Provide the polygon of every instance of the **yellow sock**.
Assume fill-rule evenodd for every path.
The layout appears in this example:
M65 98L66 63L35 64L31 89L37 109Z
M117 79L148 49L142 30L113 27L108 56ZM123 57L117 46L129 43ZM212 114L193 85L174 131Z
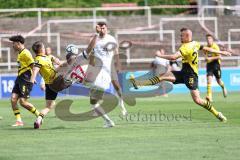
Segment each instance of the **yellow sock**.
M136 81L136 84L139 86L146 86L158 84L160 81L161 83L161 78L157 76L155 76L151 78L146 80L142 80Z
M13 111L17 121L22 121L21 118L20 114L20 110L18 109Z
M40 113L39 112L35 107L32 107L30 111L32 113L36 115L36 117L38 117Z
M217 117L218 116L218 112L209 101L205 101L204 105L202 106L210 112Z
M208 83L207 86L207 96L210 98L212 98L212 91L211 84Z

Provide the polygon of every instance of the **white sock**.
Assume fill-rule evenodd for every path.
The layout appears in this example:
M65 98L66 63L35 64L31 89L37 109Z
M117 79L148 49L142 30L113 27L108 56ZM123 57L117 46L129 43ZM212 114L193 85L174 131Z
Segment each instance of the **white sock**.
M105 114L101 116L103 117L102 118L107 121L111 121L111 120L107 114Z
M39 117L36 119L41 120L44 118L42 116L37 116Z
M124 102L122 98L123 97L117 96L119 101L119 107L120 107L122 111L127 112L127 111L125 107Z
M97 103L93 105L92 106L93 110L98 114L96 115L101 115L104 120L110 121L111 120L108 115L107 115L103 109L100 105L101 104Z

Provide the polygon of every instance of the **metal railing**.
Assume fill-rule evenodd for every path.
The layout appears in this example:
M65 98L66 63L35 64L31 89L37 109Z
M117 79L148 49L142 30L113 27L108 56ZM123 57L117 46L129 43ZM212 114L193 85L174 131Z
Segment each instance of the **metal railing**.
M7 55L7 62L2 62L1 61L0 66L7 66L9 71L10 69L11 71L11 66L14 65L16 65L16 63L11 63L11 57L10 52L10 48L0 48L1 51L8 51L6 52L1 52L1 54L6 53ZM1 55L0 55L1 58L3 56Z
M41 27L42 25L42 12L92 12L92 15L93 19L96 19L97 15L98 12L107 11L130 11L145 10L145 12L147 16L147 23L149 27L152 26L152 18L151 20L152 14L152 9L168 9L183 8L187 9L188 8L198 8L198 6L196 5L160 5L158 6L145 6L127 7L104 7L86 8L31 8L13 9L0 9L0 13L19 12L19 13L24 12L37 12L38 17L37 21L38 23L38 27Z
M51 41L51 25L52 23L57 24L62 24L77 23L93 23L93 27L94 29L96 25L94 25L98 22L102 22L100 21L106 22L106 19L66 19L62 20L48 20L47 23L47 39L49 44Z
M50 33L50 36L55 36L56 38L57 51L57 55L59 56L61 55L60 46L60 33ZM48 35L48 33L34 33L30 35L27 36L30 37L47 37ZM2 45L2 40L3 38L7 38L12 36L15 34L0 34L0 49ZM25 34L22 35L25 36ZM1 51L0 53L1 55Z
M163 39L163 35L162 33L163 29L163 25L165 21L169 22L173 21L171 22L182 21L204 21L202 22L206 21L210 21L210 20L214 21L215 36L218 37L218 27L217 18L215 17L163 17L165 18L160 18L159 23L160 38L161 42Z
M239 29L230 29L228 30L228 47L229 49L232 49L231 44L234 44L232 43L232 39L231 39L231 33L236 33L236 32L239 32L240 33L240 28ZM240 41L237 41L237 42L240 42ZM237 43L237 44L240 44L240 43ZM236 43L235 43L236 44Z
M117 31L115 34L115 36L117 40L119 39L119 35L147 35L156 34L160 34L160 31L158 30L151 30L147 31ZM163 33L164 34L171 34L172 52L175 52L175 47L176 49L175 42L175 31L173 30L166 30L162 31ZM135 59L131 59L130 56L130 48L126 50L127 62L128 66L130 63L134 63Z
M152 9L175 8L198 8L198 6L184 5L163 5L159 6L155 6L133 7L114 7L108 8L110 7L98 8L100 7L94 8L39 8L17 9L0 9L0 13L8 12L37 12L38 14L38 24L37 28L41 28L42 26L42 12L67 12L71 11L88 12L92 12L93 21L93 25L95 26L97 22L97 14L98 12L107 11L128 11L141 10L145 10L147 14L147 26L150 27L152 26ZM192 20L194 19L199 21L200 22L204 25L205 25L205 20L213 20L214 24L215 36L218 37L218 25L217 18L215 17L205 17L205 10L208 9L222 9L239 10L240 6L203 6L203 7L199 9L198 17L186 17L188 18L183 17L172 18L172 20L174 20L178 19L178 21L182 21L187 19L187 18L191 19ZM160 38L160 40L163 40L163 33L168 30L163 31L163 21L171 21L170 19L166 20L168 19L162 17L159 23L160 26L159 31L146 31L146 34L159 34ZM227 44L230 49L232 44L240 44L240 41L232 41L231 38L231 33L234 32L239 32L240 29L237 28L233 29L229 29L228 34L228 41L222 41L218 40L222 43ZM49 20L49 28L47 33L39 33L39 35L43 35L47 36L50 34L58 34L57 37L57 54L60 55L60 34L58 33L51 33L50 27L50 23L54 21L55 20ZM168 33L172 34L172 51L175 52L175 31L173 30ZM152 59L130 59L127 61L130 63L134 63L139 61L144 62L152 61ZM2 47L1 42L2 38L0 34L0 48ZM26 36L32 36L37 34L35 33L31 34ZM129 58L130 58L130 50L126 52L129 54ZM72 21L70 20L65 20L66 23ZM136 33L137 35L137 31L132 31L132 33ZM239 57L235 57L232 59L239 59ZM122 32L120 31L119 30L118 34ZM3 49L0 49L0 54L2 50ZM50 37L48 40L51 41ZM157 32L155 33L150 33L152 32ZM129 31L126 32L130 33ZM139 33L140 34L144 32ZM201 57L200 60L201 62Z

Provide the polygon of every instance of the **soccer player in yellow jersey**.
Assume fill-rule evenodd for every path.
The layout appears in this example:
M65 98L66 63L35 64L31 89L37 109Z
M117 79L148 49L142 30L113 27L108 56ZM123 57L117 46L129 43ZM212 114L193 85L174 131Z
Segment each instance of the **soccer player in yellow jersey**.
M20 115L20 111L17 105L18 99L21 106L22 106L37 116L39 115L39 113L35 107L30 103L26 100L28 99L33 86L33 83L30 82L30 78L32 73L32 67L34 63L34 60L29 50L26 49L24 45L25 39L20 35L16 35L18 36L13 36L8 39L13 42L13 46L14 50L18 53L17 59L18 67L18 75L15 81L15 84L12 91L11 99L11 103L13 111L16 117L16 122L13 126L23 126L24 124L22 120Z
M198 50L202 50L225 55L230 55L232 54L226 51L221 51L215 50L211 48L203 46L202 46L198 43L200 42L192 41L192 32L191 30L186 28L182 28L181 31L181 40L182 44L179 49L175 54L169 55L163 55L160 51L156 52L156 56L170 60L175 60L181 57L183 65L182 66L182 70L180 71L174 71L165 73L163 76L156 76L147 80L140 80L138 81L133 78L135 77L130 77L130 80L133 85L135 89L138 89L138 86L141 86L154 85L162 81L169 81L175 83L173 84L183 83L187 86L191 93L192 98L195 103L201 106L209 111L221 121L223 122L227 121L226 117L220 112L217 111L210 102L201 98L200 95L198 88Z
M221 70L220 66L221 62L221 55L217 53L213 53L206 51L205 54L205 56L207 64L207 94L206 99L208 99L211 103L212 101L212 92L211 87L213 75L215 76L217 82L221 87L223 92L223 96L226 97L227 95L227 91L225 85L224 87L224 83L221 79ZM207 46L208 47L209 47L219 51L220 50L218 45L214 42L214 40L213 36L208 34L207 36L206 34Z
M53 81L56 77L56 72L53 63L53 59L49 56L46 55L46 51L43 43L39 41L37 41L32 45L32 49L36 55L35 60L35 64L33 68L33 73L31 77L31 82L34 82L36 77L39 72L42 77L43 77L45 84L45 88L46 88L45 92L46 106L41 112L38 117L36 121L40 121L40 123L34 123L34 128L36 128L36 129L40 127L43 117L53 108L55 104L55 100L58 94L58 93L52 90L51 89L49 86Z
M56 57L52 55L52 50L50 46L49 45L45 47L45 52L47 56L49 56L54 64L55 68L56 67L62 64L62 62ZM40 86L41 90L45 91L46 89L44 80L42 77L40 84Z
M46 55L46 50L43 43L39 41L38 41L33 44L32 49L36 55L35 60L35 65L33 68L33 73L31 77L31 82L34 82L38 73L40 73L44 80L46 89L45 91L46 107L43 109L34 123L34 128L36 129L40 128L43 119L46 114L53 108L55 104L55 100L57 97L57 92L52 90L50 86L51 85L52 85L54 80L57 76L57 71L61 72L60 71L60 68L64 67L69 62L61 62L61 63L58 68L55 69L53 63L58 63L53 61L55 60L49 56ZM85 58L86 58L85 52L89 57L89 55L95 45L95 40L96 42L97 35L95 35L93 39L91 41L86 50L83 54ZM76 58L76 56L72 56L72 59ZM71 56L72 55L68 56L71 57Z

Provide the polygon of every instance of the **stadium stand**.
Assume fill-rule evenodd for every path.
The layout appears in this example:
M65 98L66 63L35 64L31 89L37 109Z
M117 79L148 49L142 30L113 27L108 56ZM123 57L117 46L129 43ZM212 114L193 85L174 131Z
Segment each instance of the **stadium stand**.
M60 49L60 53L58 53L57 39L52 38L51 45L53 50L53 54L63 58L65 46L70 43L74 43L78 45L84 45L88 43L89 37L93 31L93 24L89 23L60 24L54 23L51 26L51 31L60 34L60 40L61 44ZM154 58L154 50L161 48L165 48L168 53L172 53L172 40L171 35L165 35L163 41L160 41L159 34L153 35L122 35L118 36L118 41L129 40L134 44L130 50L130 59L149 59ZM110 15L108 16L97 16L98 19L105 18L113 35L114 35L119 31L140 31L159 30L159 22L160 18L172 17L163 15L161 16L151 15L151 28L145 20L149 18L149 15L117 16ZM41 24L40 28L38 22L35 17L17 18L2 17L0 27L0 36L6 34L20 34L27 35L37 33L45 33L47 30L47 21L59 19L58 17L41 18ZM211 21L205 21L205 28L200 25L200 21L169 21L164 24L163 30L172 30L175 34L176 47L180 46L180 39L179 30L183 27L187 27L193 30L194 34L194 39L204 43L205 39L205 35L207 32L206 28L214 33L214 23ZM228 34L229 29L235 28L239 28L240 20L238 16L227 15L219 17L216 15L218 25L217 28L219 33L218 38L222 42L219 44L224 44L227 48ZM133 65L124 65L128 63L124 62L123 69L137 70L141 67L142 69L151 67L149 62L140 65L136 60ZM48 42L48 41L46 36L37 37L27 36L27 43L26 44L27 48L31 48L31 42L38 40ZM237 42L230 46L238 51L240 50L238 43L238 38L240 33L235 33L231 35L231 40ZM223 66L239 66L239 59L230 59L223 62ZM6 38L1 38L1 42L0 46L6 48L11 48L11 45ZM119 4L103 4L104 7L114 7L119 8ZM16 55L12 53L12 48L11 51L11 62L16 62ZM9 67L1 65L1 72L7 72ZM187 17L194 17L191 15L182 14L178 16L182 18ZM0 62L7 62L7 57L0 57ZM136 7L135 4L124 4L130 8L132 7ZM67 18L78 21L80 18L72 17ZM80 17L83 19L90 19L93 17ZM199 64L203 67L206 64L203 62ZM126 51L121 51L121 53L126 54ZM8 54L3 54L4 56Z

